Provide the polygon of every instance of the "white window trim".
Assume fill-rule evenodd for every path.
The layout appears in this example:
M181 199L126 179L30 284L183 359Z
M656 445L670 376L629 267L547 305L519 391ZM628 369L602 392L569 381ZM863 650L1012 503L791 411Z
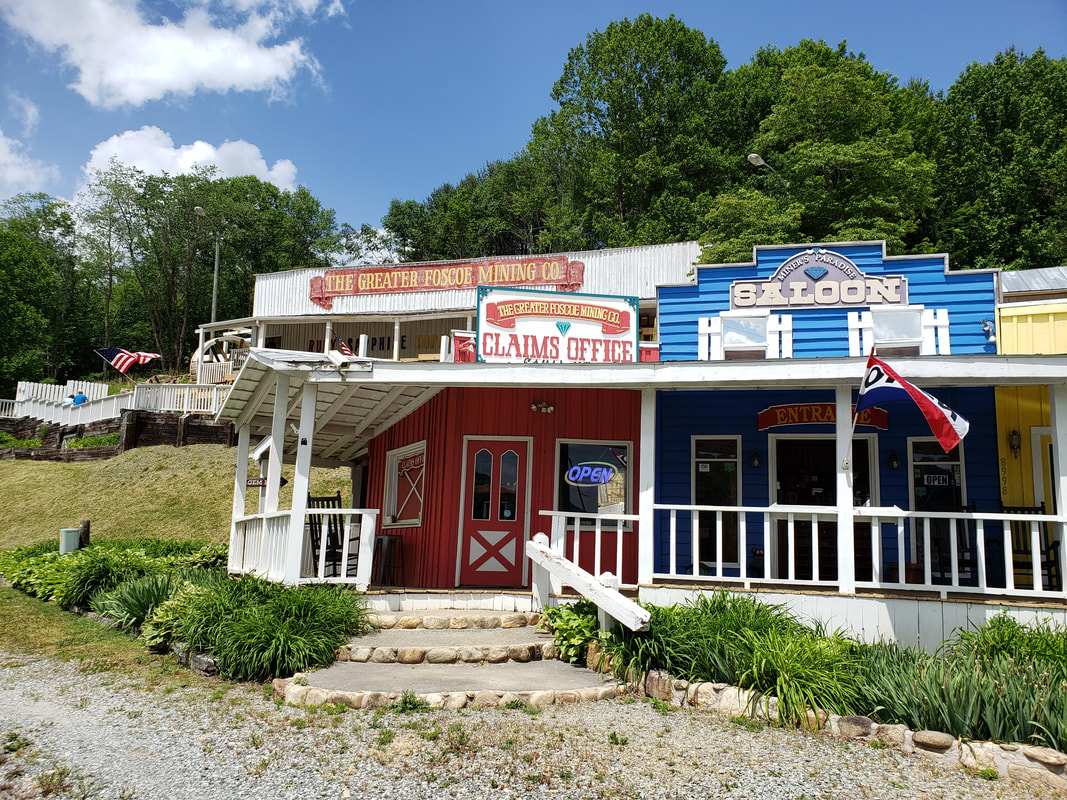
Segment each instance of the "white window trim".
M386 470L383 500L383 515L382 528L421 527L425 509L428 465L425 461L426 439L416 443L386 452ZM421 481L423 494L419 517L414 519L398 520L393 519L397 511L398 491L398 465L403 459L422 452L424 456L424 460Z
M556 438L554 446L553 497L553 509L558 512L572 514L561 509L559 503L560 445L567 444L618 445L627 447L626 498L624 514L630 515L634 506L633 497L633 463L634 449L632 440ZM632 530L632 521L627 520L622 523L622 530L627 531ZM583 525L583 529L593 529L593 523ZM591 514L587 516L596 516Z
M767 319L767 338L764 346L765 359L793 358L793 337L792 314L771 314L769 310L758 311L742 310L740 311L724 311L713 317L703 317L698 319L698 360L711 361L720 361L725 360L722 331L722 318L730 318Z
M907 456L909 504L909 510L915 510L914 479L914 443L921 442L939 443L936 437L909 437L907 441ZM960 475L961 484L960 489L961 505L967 507L968 503L964 445L962 440L956 447L959 455Z
M899 346L908 344L919 345L919 355L951 355L949 316L948 308L928 309L921 305L886 306L884 310L889 311L913 310L921 313L921 338L905 342L889 343L885 344ZM848 313L849 356L869 356L875 344L873 328L873 315L879 311L873 308L867 311L853 311Z
M691 504L696 505L695 489L697 470L696 441L708 439L734 440L736 444L736 471L735 475L737 506L743 505L742 490L742 437L738 435L693 435L691 439L691 483ZM739 520L737 535L738 539L737 551L740 558L745 549L741 541L742 527ZM740 562L732 562L724 561L721 568L740 568ZM704 461L727 461L730 459L700 459Z

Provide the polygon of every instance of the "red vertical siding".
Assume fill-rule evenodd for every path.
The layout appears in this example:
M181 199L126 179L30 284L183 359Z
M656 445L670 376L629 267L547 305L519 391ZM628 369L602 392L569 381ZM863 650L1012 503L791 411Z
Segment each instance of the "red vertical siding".
M469 388L444 390L421 408L373 440L369 451L368 506L382 508L386 452L426 439L427 445L423 520L421 527L392 529L404 537L404 585L443 589L455 587L463 460L464 436L519 436L532 438L531 503L530 533L550 530L550 521L537 513L554 507L556 439L591 439L632 441L631 455L631 504L635 509L639 480L640 392L626 390ZM623 576L636 575L636 547L627 547ZM530 410L534 401L545 401L556 408L551 415ZM614 553L614 537L604 537L605 552ZM627 539L636 543L636 529Z

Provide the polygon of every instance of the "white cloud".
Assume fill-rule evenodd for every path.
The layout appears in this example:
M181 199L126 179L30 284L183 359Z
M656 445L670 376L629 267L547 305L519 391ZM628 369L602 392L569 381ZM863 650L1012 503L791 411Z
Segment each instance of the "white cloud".
M121 162L152 174L162 173L181 174L191 171L194 165L213 165L218 168L220 177L251 175L271 183L284 190L292 191L296 189L296 166L288 159L280 159L269 167L258 146L242 140L225 142L217 147L201 140L176 147L170 135L155 126L145 126L135 131L126 131L101 142L92 149L89 162L82 169L87 175L94 170L107 170L109 160L114 157Z
M31 138L36 129L39 119L39 109L34 103L16 92L8 92L9 110L22 124L22 138L27 139Z
M299 37L269 45L281 35L284 24L298 14L331 16L345 11L337 0L271 0L267 1L223 0L230 27L225 27L204 8L190 8L181 20L147 21L137 0L0 0L0 17L49 52L55 52L79 74L71 86L92 105L108 108L136 106L169 96L189 96L200 91L264 91L276 96L282 94L291 80L302 71L318 76L318 64Z
M22 192L44 191L48 184L58 181L61 173L56 165L48 165L25 154L21 143L17 140L6 137L0 129L0 198L6 198Z

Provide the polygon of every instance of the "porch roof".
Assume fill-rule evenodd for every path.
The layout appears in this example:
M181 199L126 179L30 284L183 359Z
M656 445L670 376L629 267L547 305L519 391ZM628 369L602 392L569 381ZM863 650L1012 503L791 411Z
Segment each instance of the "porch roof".
M657 362L613 365L587 364L529 364L398 362L304 352L253 348L216 419L233 422L238 429L248 424L253 435L270 435L277 374L289 376L284 451L287 462L295 456L297 436L289 422L299 421L301 388L306 381L317 384L316 420L312 451L313 463L324 466L344 465L362 454L369 441L448 387L509 387L552 388L569 385L604 389L654 390L829 389L844 385L858 387L866 366L866 357L713 362ZM1067 355L1039 356L906 356L893 359L894 369L918 386L957 387L1067 384Z

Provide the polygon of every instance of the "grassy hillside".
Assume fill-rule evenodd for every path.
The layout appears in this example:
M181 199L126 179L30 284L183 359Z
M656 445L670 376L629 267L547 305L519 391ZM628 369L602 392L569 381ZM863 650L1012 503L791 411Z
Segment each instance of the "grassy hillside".
M181 448L166 446L134 449L112 460L74 464L21 461L0 461L0 551L59 537L60 528L77 527L81 519L90 519L93 538L125 539L143 536L172 539L227 542L230 521L236 450L218 445L199 445ZM346 498L349 491L349 470L315 470L312 475L312 494L331 494L339 489ZM281 507L286 509L291 501L292 466L285 466L282 474L291 481L282 491ZM258 490L249 490L248 511L252 511L258 498ZM250 464L249 475L258 474Z

